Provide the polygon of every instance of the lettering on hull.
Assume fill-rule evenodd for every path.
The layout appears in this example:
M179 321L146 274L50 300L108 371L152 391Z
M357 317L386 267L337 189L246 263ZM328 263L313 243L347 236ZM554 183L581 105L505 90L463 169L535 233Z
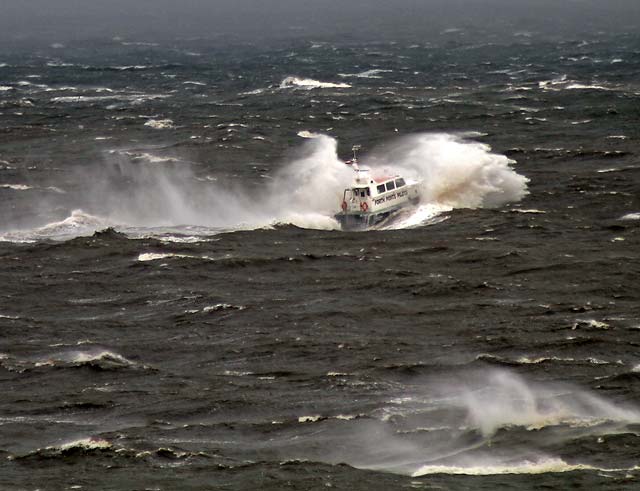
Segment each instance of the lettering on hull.
M407 190L403 190L396 193L389 194L389 195L374 199L374 205L378 205L404 197L408 195L408 191Z

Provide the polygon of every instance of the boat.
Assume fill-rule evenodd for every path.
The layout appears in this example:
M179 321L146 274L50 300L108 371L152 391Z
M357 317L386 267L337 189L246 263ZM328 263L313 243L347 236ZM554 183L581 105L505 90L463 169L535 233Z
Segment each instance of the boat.
M375 175L368 167L360 165L357 158L357 152L361 147L357 145L353 147L354 159L344 162L354 169L354 179L351 185L344 190L341 205L341 211L334 215L343 230L365 230L383 222L404 208L416 205L420 199L419 182L407 179L397 174Z

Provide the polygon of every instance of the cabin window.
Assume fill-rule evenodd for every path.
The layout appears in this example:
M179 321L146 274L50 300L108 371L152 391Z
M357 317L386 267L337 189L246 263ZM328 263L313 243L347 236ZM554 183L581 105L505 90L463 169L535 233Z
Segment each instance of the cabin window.
M401 187L405 185L405 182L403 178L400 178L395 181L395 183L397 188Z
M380 194L385 192L385 188L384 184L381 184L377 186L377 192Z
M387 191L391 191L391 190L395 189L395 185L393 181L389 181L391 182L386 183L386 189Z

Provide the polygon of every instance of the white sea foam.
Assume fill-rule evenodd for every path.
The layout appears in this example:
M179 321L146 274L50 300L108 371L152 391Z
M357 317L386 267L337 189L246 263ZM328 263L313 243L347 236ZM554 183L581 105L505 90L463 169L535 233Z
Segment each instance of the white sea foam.
M532 462L528 461L500 464L493 463L489 462L484 465L458 466L434 465L426 465L421 467L412 473L412 477L422 476L432 474L450 474L475 475L480 476L506 474L533 474L556 473L571 472L579 470L593 470L595 467L579 464L568 464L560 458L552 458Z
M52 97L51 101L55 103L87 103L107 101L111 100L135 103L139 104L149 100L162 99L170 97L170 95L162 94L119 94L115 93L110 89L103 89L102 92L108 92L108 95L67 96ZM100 90L96 90L96 92L100 92Z
M600 85L591 85L576 83L571 83L573 84L568 84L565 88L568 90L598 90L609 91L613 90L613 89Z
M640 212L637 212L633 213L629 213L625 215L624 215L619 219L624 220L640 220Z
M604 322L593 319L577 320L571 329L586 328L601 329L606 330L610 328L610 325Z
M112 444L106 440L99 438L94 437L86 438L64 443L57 446L52 446L45 448L48 450L57 450L64 451L76 448L80 448L88 450L103 449L107 449L112 447Z
M346 78L350 77L359 78L365 78L378 79L382 78L379 74L393 72L393 70L381 69L371 69L362 72L356 73L345 73L337 74L341 77Z
M75 237L85 235L90 235L99 230L102 230L112 225L109 220L86 213L81 210L73 210L70 216L60 221L53 222L33 229L19 230L11 230L4 233L0 239L13 242L30 242L41 239L66 240Z
M0 85L0 92L4 92L6 91L13 90L15 89L11 86L6 86Z
M180 258L201 259L201 257L192 255L179 254L171 253L142 253L138 256L137 260L141 262L155 261L164 259L175 258Z
M128 156L134 161L142 160L151 163L175 163L180 161L175 158L171 157L167 157L155 155L147 152L133 152L125 151L124 154Z
M121 366L135 366L135 363L119 354L108 350L93 350L91 351L73 351L53 354L47 357L36 360L34 364L36 367L49 366L54 366L62 364L80 365L105 362Z
M144 70L149 68L153 68L151 66L143 65L116 65L118 66L114 66L108 67L111 69L121 71L129 71Z
M31 189L33 189L32 186L21 184L0 184L0 188L10 189L18 191L23 191Z
M535 209L525 209L513 208L508 211L512 213L531 214L546 214L546 211Z
M248 91L244 92L241 92L240 95L259 95L265 92L265 90L263 89L255 89L253 90Z
M143 124L146 126L156 129L171 129L175 127L174 122L170 119L162 119L158 120L154 119L149 119Z
M351 85L344 83L323 82L311 79L295 77L294 76L284 78L280 84L280 89L300 88L310 90L310 89L327 88L350 88Z

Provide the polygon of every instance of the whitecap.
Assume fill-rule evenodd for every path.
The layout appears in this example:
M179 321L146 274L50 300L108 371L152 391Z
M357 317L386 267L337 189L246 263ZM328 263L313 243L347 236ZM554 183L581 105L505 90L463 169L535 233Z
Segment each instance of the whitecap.
M7 232L0 238L5 241L16 242L32 242L43 239L65 240L82 235L91 234L97 231L109 227L110 223L105 219L88 214L80 210L74 210L70 216L61 221L50 223L44 226L33 229L21 230L15 230Z
M259 95L263 93L264 93L264 89L257 89L253 90L244 92L241 92L240 95Z
M515 463L505 463L501 464L493 463L489 463L485 465L469 466L424 465L412 473L412 477L416 477L433 474L479 475L477 476L508 474L534 474L557 473L572 472L580 470L594 470L595 468L591 466L580 464L569 464L558 458L554 458L534 462L526 461Z
M141 262L154 261L163 259L174 258L186 258L199 259L199 256L170 253L142 253L138 256L137 260Z
M580 328L586 328L601 329L605 330L610 328L610 325L604 322L593 319L585 319L583 320L579 319L573 324L572 329L574 330Z
M6 86L0 85L0 92L4 92L6 91L13 90L14 88L10 86Z
M345 83L341 83L323 82L311 79L301 78L292 76L284 78L280 85L280 89L295 88L300 88L309 90L319 88L349 88L352 86Z
M157 238L162 242L167 243L189 243L187 244L195 243L210 242L216 239L214 239L198 236L180 236L168 235L166 236L162 236Z
M243 310L247 307L243 306L238 306L230 304L224 303L220 303L215 305L209 306L205 306L201 311L205 313L211 312L215 312L227 310Z
M215 261L214 257L206 256L199 256L186 254L168 253L142 253L138 256L137 260L143 262L150 261L154 261L162 259L170 259L174 258L179 259L194 259L208 261Z
M569 90L598 90L609 91L613 90L613 89L600 85L589 85L577 83L573 83L566 86L565 88Z
M163 94L116 94L110 89L102 89L95 92L106 92L110 93L109 95L89 96L64 96L54 97L50 100L55 103L80 103L87 102L87 103L113 100L117 101L130 102L139 104L151 100L168 98L171 95Z
M174 123L171 119L160 119L162 120L149 119L143 124L146 126L156 129L170 129L175 128Z
M304 130L297 132L297 136L308 139L317 138L321 137L322 135L305 130Z
M343 73L337 74L341 77L346 78L350 77L357 78L363 78L378 79L382 78L379 74L393 72L393 70L383 69L371 69L362 72L356 73Z
M111 69L121 71L125 71L144 70L149 68L153 68L151 66L143 65L127 65L125 66L114 66L108 67Z
M122 40L121 45L126 46L135 46L152 47L156 47L161 46L157 43L153 42L127 42L123 41ZM115 42L116 38L114 38Z
M546 214L546 211L535 209L524 209L515 208L508 210L508 211L512 213L531 214Z
M10 189L18 191L23 191L31 189L34 187L22 184L0 184L0 188Z
M55 446L47 447L47 450L59 450L63 451L75 448L90 449L107 449L112 447L112 444L106 440L99 438L91 437L89 438L81 439L65 443L59 446Z
M121 154L125 155L135 161L143 160L153 164L160 163L172 163L179 162L179 160L175 158L171 157L163 157L155 155L145 152L133 152L125 151ZM116 151L112 151L115 153L120 153Z
M50 61L45 64L49 67L73 67L77 65L74 65L76 64L59 61Z
M625 215L620 218L622 220L640 220L640 212L636 212L634 213L629 213Z
M60 194L66 194L66 191L58 187L54 186L49 186L45 188L44 189Z

